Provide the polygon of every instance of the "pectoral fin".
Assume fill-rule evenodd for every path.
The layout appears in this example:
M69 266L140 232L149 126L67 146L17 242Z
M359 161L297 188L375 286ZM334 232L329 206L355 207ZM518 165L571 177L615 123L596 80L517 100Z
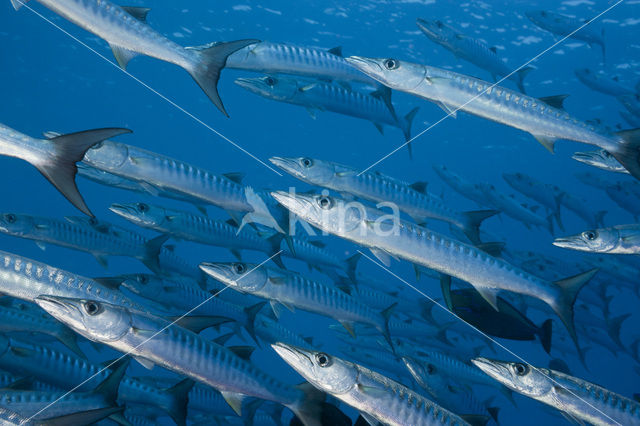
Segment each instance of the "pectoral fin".
M139 55L139 53L133 51L116 45L114 44L110 44L113 53L115 58L119 65L125 71L129 61L133 58Z
M546 148L549 152L554 153L555 139L545 136L541 135L537 135L533 134L534 138Z

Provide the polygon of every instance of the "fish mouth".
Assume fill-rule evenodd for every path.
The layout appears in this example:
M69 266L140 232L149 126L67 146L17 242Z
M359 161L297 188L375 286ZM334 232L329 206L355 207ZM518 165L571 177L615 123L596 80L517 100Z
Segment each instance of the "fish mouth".
M233 82L237 85L243 88L248 90L255 91L256 89L256 79L254 78L238 78Z
M311 208L311 201L299 195L293 195L284 191L275 191L270 193L273 198L280 204L288 210L293 213L294 213L303 218L306 218L306 214Z
M436 32L431 30L430 25L431 27L431 22L425 20L420 18L416 18L416 23L419 29L423 31L425 33L434 36L438 35L437 34Z
M304 377L307 378L313 367L313 356L311 352L302 348L280 342L270 345L282 359Z
M376 60L369 58L357 56L346 57L345 59L349 64L353 66L357 69L366 74L372 77L381 75L383 72L383 70L379 63Z
M511 376L510 372L504 362L481 357L470 360L472 363L486 374L495 380L503 384L509 383L508 377Z
M300 168L298 164L298 159L293 158L278 157L276 156L269 158L269 161L277 167L286 172L296 177L301 177L302 175L300 171Z
M562 248L566 248L578 250L587 250L587 246L582 241L580 238L574 236L572 237L560 237L555 239L552 244L555 246Z
M582 162L588 163L593 161L593 153L589 152L576 152L572 155L572 159Z
M55 318L66 324L69 322L62 320L66 318L67 319L75 317L78 311L75 305L75 299L64 298L56 296L40 295L34 301L43 309Z
M199 264L199 268L206 274L228 286L235 286L237 282L230 280L228 272L228 264L220 264L208 262L203 262Z
M113 203L109 208L109 210L118 215L127 219L138 219L137 209L133 206L125 204Z

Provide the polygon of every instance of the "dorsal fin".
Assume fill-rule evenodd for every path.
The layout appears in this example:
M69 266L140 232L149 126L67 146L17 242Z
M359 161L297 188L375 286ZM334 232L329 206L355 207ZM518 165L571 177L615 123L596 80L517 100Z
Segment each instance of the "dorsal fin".
M143 7L125 6L121 6L122 9L132 16L138 20L142 22L146 22L146 21L147 16L148 12L152 9Z
M342 50L342 46L336 46L336 47L329 49L327 52L335 55L341 57L343 57Z
M494 53L497 54L497 48L494 46L490 47L489 50L490 50Z
M545 103L554 108L564 110L564 106L563 104L564 100L570 95L565 94L563 95L559 95L543 97L537 98L541 101Z
M426 182L421 181L410 184L409 186L414 190L421 193L426 194L427 190L428 183Z
M235 172L231 173L227 173L223 174L224 177L230 180L235 183L240 184L242 184L242 182L245 176L245 173L239 172Z
M231 346L227 348L237 356L246 361L249 361L252 354L255 349L255 347L249 346Z

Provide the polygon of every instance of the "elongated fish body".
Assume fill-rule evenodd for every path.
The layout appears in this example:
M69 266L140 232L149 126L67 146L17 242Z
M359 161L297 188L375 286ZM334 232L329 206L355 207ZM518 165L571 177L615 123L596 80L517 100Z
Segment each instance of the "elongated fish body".
M564 37L568 36L571 38L585 42L589 44L597 44L601 46L604 60L605 53L604 36L604 29L597 30L597 26L592 24L586 25L588 20L581 20L560 14L541 10L525 12L525 14L535 25L556 35Z
M344 82L353 82L370 85L377 85L374 80L360 73L345 60L341 55L324 50L307 47L302 47L280 43L275 43L267 41L263 41L245 47L233 53L227 58L226 67L228 68L259 72L269 74L288 74L325 80L329 79Z
M532 225L543 227L548 229L553 234L553 229L550 219L546 219L540 216L528 208L519 203L514 197L501 193L491 184L478 184L478 187L482 190L486 197L493 205L497 209L516 220L520 221L528 227Z
M244 192L244 187L222 176L212 174L208 171L174 159L129 145L109 141L105 141L86 153L83 161L94 168L137 181L146 183L166 191L172 191L189 196L231 211L249 212L254 209L248 204Z
M619 173L630 174L607 150L595 150L597 151L577 152L572 155L572 159L576 160L583 163L608 171Z
M399 128L405 136L405 140L411 140L411 122L416 110L409 113L406 117L398 119L381 99L372 95L349 89L334 84L317 81L298 80L294 78L279 76L275 77L267 76L259 78L240 78L235 80L236 84L251 92L269 99L301 106L313 110L329 111L353 117L364 119L372 122L377 126L384 124Z
M441 105L447 111L460 110L525 131L531 134L552 152L555 139L565 139L592 145L606 150L620 158L624 156L626 139L622 136L607 134L591 125L573 118L563 110L555 108L545 102L499 86L492 87L490 83L468 76L428 66L399 61L395 59L374 59L358 57L353 57L346 59L367 74L393 89L404 91L426 99Z
M203 263L199 266L205 273L238 291L258 296L284 305L290 308L297 308L333 318L340 322L350 329L354 323L371 325L381 332L385 333L386 327L386 320L383 315L375 311L339 289L306 278L296 273L283 273L282 271L264 267L255 270L256 265L237 263ZM248 270L253 270L252 274L244 275Z
M524 94L523 77L532 69L528 67L516 72L498 57L496 49L490 47L480 40L476 39L464 34L439 20L433 21L429 21L418 18L417 24L421 31L432 41L440 45L451 52L457 57L465 60L491 73L495 81L497 76L501 77L505 77L513 72L508 78L514 81Z
M277 321L271 319L263 315L258 315L255 320L254 326L256 335L264 341L269 343L284 342L297 346L311 349L313 346L311 337L304 337L287 328Z
M283 250L283 255L305 261L312 267L325 266L341 269L347 271L356 267L345 260L339 258L331 251L325 248L325 244L317 240L309 240L293 237L291 237L291 244L295 252L293 254L286 246Z
M0 250L0 280L2 284L0 291L5 294L16 298L32 302L40 295L46 294L82 298L92 298L103 301L107 301L114 304L132 307L138 306L119 292L110 289L90 279L17 255L6 252Z
M592 90L616 97L628 95L635 95L635 91L633 88L625 86L618 81L617 78L610 78L602 74L592 72L592 71L587 68L582 68L574 71L575 74L579 81Z
M302 219L325 231L370 248L377 255L388 262L389 253L411 262L466 281L475 287L492 306L496 307L498 291L507 291L537 298L551 307L561 319L574 338L572 306L578 291L594 274L595 269L563 281L551 282L539 278L501 259L493 257L477 248L397 218L390 224L389 216L382 212L362 206L358 208L345 208L344 200L320 195L294 195L280 191L271 193L283 205Z
M640 224L630 224L628 225L619 225L607 228L603 228L585 231L579 234L566 237L558 238L552 244L559 247L582 251L591 252L617 254L640 254Z
M144 241L133 241L110 234L96 231L83 225L65 220L60 220L23 214L3 213L0 217L0 232L19 237L34 240L41 243L50 243L64 247L88 252L98 257L112 255L140 258L145 257L145 250Z
M483 192L480 187L453 172L444 165L434 165L433 168L443 181L462 196L470 200L475 202L479 205L493 208L494 206L488 202Z
M396 426L405 425L425 426L438 425L469 425L466 421L400 384L392 380L366 368L321 352L302 349L279 343L272 346L279 355L300 374L316 387L326 392L383 424Z
M602 174L588 172L575 173L575 177L585 185L604 190L610 186L615 185L615 182L614 182L602 177Z
M636 190L632 186L619 182L614 185L607 187L606 192L610 199L623 209L630 213L637 222L640 211L640 199L636 193Z
M90 393L72 393L66 396L64 391L54 392L37 391L11 390L4 390L0 396L0 406L9 408L26 417L32 417L36 420L67 415L78 411L99 409L109 407L109 403L105 401L103 396ZM53 404L41 413L37 414L40 410L44 409L48 404Z
M194 48L185 48L173 42L148 26L145 21L149 9L137 7L121 7L107 0L37 0L43 5L59 15L89 32L105 40L111 47L119 65L124 69L132 58L140 54L154 58L180 66L190 74L210 99L226 116L227 114L217 91L217 84L221 70L229 54L259 40L242 40L226 43L215 43ZM11 1L17 10L22 6L22 2Z
M584 422L595 425L632 425L640 423L640 403L579 378L574 377L558 371L534 367L526 364L507 362L483 358L478 358L472 361L477 367L496 380L515 391L555 408L566 413L571 417Z
M67 390L78 386L77 392L88 392L92 390L108 377L111 371L110 369L103 369L104 365L92 363L84 358L63 353L44 345L32 344L25 346L11 344L7 341L1 345L7 348L0 357L0 368L25 377L37 377L42 381L63 390ZM142 404L160 408L172 415L179 410L182 396L150 386L132 378L125 377L121 380L118 392L118 399L129 403Z
M358 346L349 345L340 347L340 352L349 359L375 371L387 374L391 374L399 379L407 378L407 373L402 363L390 352L381 350L380 345L377 348L364 350Z
M229 402L232 398L239 402L243 396L251 396L276 402L286 406L302 417L305 424L314 426L318 423L309 420L305 415L307 406L316 400L310 400L310 394L301 389L287 385L269 376L250 363L237 356L230 350L194 333L158 317L142 312L98 301L42 296L36 302L49 313L89 339L103 343L115 349L156 364L227 393ZM87 310L93 314L87 314Z
M552 211L557 212L561 204L561 199L564 194L562 190L555 185L544 183L537 180L530 176L518 172L516 173L504 173L503 178L512 188L546 207Z
M417 185L418 190L406 183L395 179L378 172L368 172L360 173L354 168L337 163L304 157L300 158L289 158L273 157L269 160L278 167L297 178L310 184L332 189L341 193L350 193L357 197L378 203L389 203L411 216L417 223L422 223L429 219L435 219L447 222L463 231L471 241L479 243L478 229L481 220L498 212L495 211L475 212L459 212L450 208L438 198L430 194Z

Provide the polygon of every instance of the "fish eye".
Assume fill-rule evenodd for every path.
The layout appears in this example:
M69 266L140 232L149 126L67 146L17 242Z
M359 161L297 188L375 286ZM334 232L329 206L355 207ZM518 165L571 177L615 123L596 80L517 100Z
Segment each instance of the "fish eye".
M137 277L137 281L142 284L147 284L149 282L149 278L145 275L140 275Z
M330 365L331 365L331 360L330 356L324 353L319 353L315 355L315 357L316 361L319 366L324 368Z
M313 165L313 161L311 159L307 158L303 158L301 161L302 165L307 168L309 168Z
M597 231L593 230L589 230L591 231L585 231L583 234L584 238L590 241L591 241L595 240L598 236L598 235Z
M527 365L520 363L516 363L514 366L516 374L519 376L523 376L524 375L529 371L529 367Z
M541 14L541 16L546 17L547 15L546 11L542 11Z
M143 203L138 203L136 206L139 212L144 213L149 211L149 207L147 204Z
M603 151L603 156L607 158L611 158L612 157L610 153L607 151Z
M93 316L97 314L101 311L101 306L97 302L91 301L86 301L83 305L83 307L85 311L88 315Z
M318 204L321 208L325 210L329 210L333 205L333 201L329 197L323 196L318 199Z
M265 83L270 86L272 87L274 86L276 82L274 78L270 77L266 77L265 79Z
M6 221L10 223L15 223L17 220L17 218L15 214L6 214L5 217Z
M392 70L397 69L399 64L397 63L399 62L394 59L388 59L384 61L384 64L387 69Z
M438 28L442 28L443 26L442 22L438 20L437 22L436 20L436 24Z
M246 268L244 264L240 263L236 263L233 267L234 270L237 274L241 274L245 272L246 270Z
M433 364L428 364L427 367L427 373L430 375L434 373L435 371L435 366L434 368Z
M98 225L98 220L94 217L89 218L89 221L88 221L90 225L94 226Z

